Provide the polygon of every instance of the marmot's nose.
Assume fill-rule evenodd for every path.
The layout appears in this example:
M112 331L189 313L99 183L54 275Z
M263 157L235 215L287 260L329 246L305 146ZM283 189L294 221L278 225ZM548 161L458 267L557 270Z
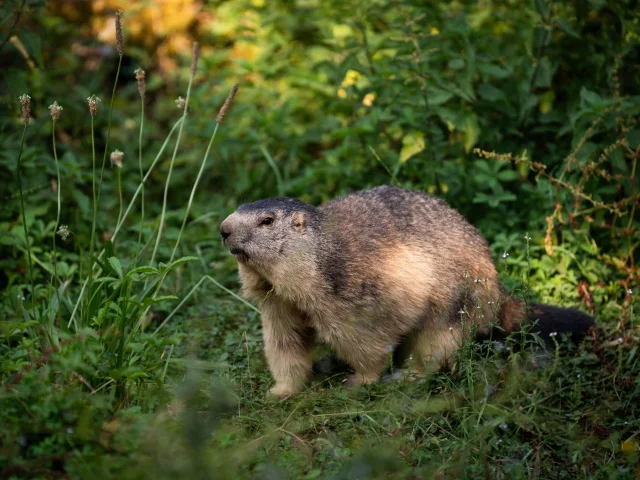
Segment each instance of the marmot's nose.
M223 241L224 241L230 236L231 232L231 231L228 226L223 223L220 228L220 233Z

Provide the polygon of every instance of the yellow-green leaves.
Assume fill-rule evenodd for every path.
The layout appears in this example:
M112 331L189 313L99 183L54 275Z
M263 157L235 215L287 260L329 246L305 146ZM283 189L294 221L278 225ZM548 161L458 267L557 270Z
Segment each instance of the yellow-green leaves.
M401 150L399 159L400 163L404 163L412 157L417 154L423 151L425 148L424 136L422 132L413 131L407 134L403 137L402 141L403 145Z

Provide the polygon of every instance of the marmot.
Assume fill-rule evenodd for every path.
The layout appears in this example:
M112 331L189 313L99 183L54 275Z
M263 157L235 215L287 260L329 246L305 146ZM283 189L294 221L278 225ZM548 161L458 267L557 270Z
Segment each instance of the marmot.
M402 343L402 351L417 365L431 364L437 367L446 364L464 339L472 322L485 334L494 322L506 333L518 330L522 323L524 302L508 296L502 291L487 243L478 230L444 201L421 192L388 186L381 186L340 197L317 207L292 198L271 198L243 205L221 223L220 232L224 243L237 260L243 296L260 303L266 358L276 382L270 393L277 396L287 396L301 391L313 370L310 350L315 339L327 343L355 372L346 382L351 385L369 384L377 380L388 364L390 352ZM543 334L553 331L584 332L593 324L593 318L578 310L536 305L527 320L538 320L537 327Z

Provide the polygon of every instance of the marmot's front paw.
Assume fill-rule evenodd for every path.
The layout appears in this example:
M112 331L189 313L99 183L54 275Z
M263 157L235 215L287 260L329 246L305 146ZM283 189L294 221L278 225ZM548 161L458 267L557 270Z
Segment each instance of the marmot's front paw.
M282 400L287 399L294 395L296 392L288 386L284 385L277 385L269 390L268 397Z
M373 374L367 375L355 373L349 376L344 382L345 387L358 387L363 385L367 385L377 382L380 376Z

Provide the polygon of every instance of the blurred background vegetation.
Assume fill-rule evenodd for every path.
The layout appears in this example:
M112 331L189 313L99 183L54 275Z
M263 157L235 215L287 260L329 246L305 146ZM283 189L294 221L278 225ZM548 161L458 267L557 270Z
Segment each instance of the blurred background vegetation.
M451 422L437 427L455 432L460 442L448 451L437 434L420 433L421 447L407 452L388 420L353 440L353 425L338 424L331 435L314 423L295 434L281 422L353 408L352 400L369 409L376 398L311 397L289 407L262 403L269 380L260 352L259 317L214 285L205 284L168 325L161 338L141 337L129 352L137 368L118 392L98 350L92 354L78 331L64 331L62 346L47 350L21 319L30 296L46 304L57 196L48 105L56 101L65 108L56 128L62 191L62 222L73 234L58 244L58 273L66 289L61 314L65 326L85 275L91 229L91 141L86 100L93 93L104 99L96 120L96 151L105 147L110 95L118 66L113 16L121 9L126 43L113 109L109 148L124 151L124 199L130 199L139 184L137 158L140 102L133 70L141 66L148 73L142 160L147 169L175 120L181 117L174 100L186 94L192 41L199 41L201 51L186 122L171 181L161 261L169 258L218 110L235 82L241 84L232 110L223 123L191 209L180 253L200 260L181 267L164 289L181 299L206 274L232 290L238 288L234 262L219 246L218 223L240 203L274 195L292 196L317 204L347 192L389 182L443 197L486 235L507 285L516 289L524 277L541 301L578 306L596 315L605 338L584 355L586 368L605 360L629 377L626 394L609 400L609 415L590 401L604 401L602 382L575 395L581 411L599 412L572 441L574 446L593 439L592 425L628 425L629 406L640 402L637 350L638 323L634 313L638 288L640 105L640 7L635 0L440 1L234 0L104 0L86 1L6 0L0 4L0 276L4 341L1 345L4 414L0 413L0 473L6 477L57 473L145 476L146 467L189 477L214 470L228 460L203 449L237 448L234 475L275 477L291 466L297 478L332 474L364 478L389 467L413 476L424 462L444 474L500 476L512 455L530 455L529 462L513 468L523 476L539 476L542 468L568 478L592 473L628 475L637 458L623 460L618 445L634 431L622 426L612 450L569 450L573 447L544 441L553 429L562 438L569 418L556 419L538 430L520 424L511 439L514 451L487 453L487 432L469 429L467 415L446 407L419 410L414 425L428 424L432 414ZM167 152L146 183L145 239L151 239L157 227L170 156ZM97 225L99 246L109 243L119 208L115 174L107 169ZM404 452L401 466L365 456L355 462L351 448L382 434L392 436L388 449ZM15 173L22 132L18 96L29 93L32 107L21 165L27 210L22 217ZM134 214L112 249L124 264L135 250L138 220ZM177 447L170 435L152 449L144 435L168 429L184 431L187 444ZM178 299L155 306L149 323L154 329L177 304ZM28 225L36 290L30 291L23 222ZM599 345L619 339L625 348L607 360ZM310 435L324 438L332 447L311 446ZM283 434L265 446L266 430ZM173 464L162 453L180 450ZM109 385L97 396L95 380ZM208 380L189 374L188 363ZM429 389L411 386L417 397ZM416 443L417 428L405 433ZM211 382L225 377L226 388ZM564 396L552 408L567 406ZM498 464L487 467L487 454Z

